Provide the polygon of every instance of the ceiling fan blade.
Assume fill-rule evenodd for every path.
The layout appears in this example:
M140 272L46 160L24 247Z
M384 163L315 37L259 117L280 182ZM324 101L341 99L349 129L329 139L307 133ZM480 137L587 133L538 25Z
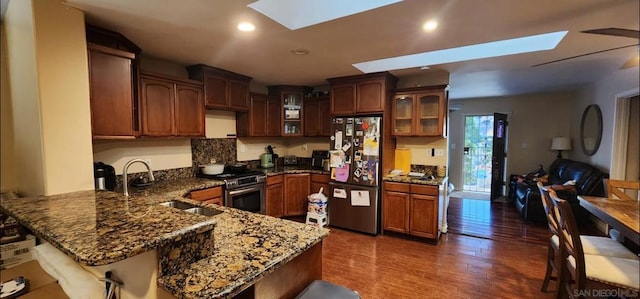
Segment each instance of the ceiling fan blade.
M630 45L607 49L599 51L592 52L564 58L547 62L534 65L531 67L536 67L549 64L568 60L572 59L591 55L605 52L626 48L639 46L640 44L634 44Z
M620 28L600 28L602 29L597 29L581 31L581 32L586 33L597 34L615 36L627 37L631 38L640 39L640 31Z
M625 69L634 67L638 67L640 64L640 57L637 55L636 55L624 63L620 68L621 69Z

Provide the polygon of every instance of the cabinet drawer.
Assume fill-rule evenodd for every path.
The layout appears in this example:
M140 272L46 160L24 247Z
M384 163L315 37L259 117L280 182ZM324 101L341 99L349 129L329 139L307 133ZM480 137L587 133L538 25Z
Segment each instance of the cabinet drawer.
M266 185L271 185L281 183L283 183L283 175L277 175L273 176L268 176L266 181Z
M192 191L190 194L190 198L194 200L204 201L205 200L212 199L218 197L222 197L222 187L213 187L215 188L210 188L196 191Z
M311 180L312 182L321 183L328 183L329 181L329 175L321 174L311 174Z
M393 191L398 192L409 193L411 184L401 183L390 182L386 182L385 181L384 186L385 191Z
M438 188L437 186L433 186L421 185L411 184L411 193L414 194L430 195L437 196L438 194Z

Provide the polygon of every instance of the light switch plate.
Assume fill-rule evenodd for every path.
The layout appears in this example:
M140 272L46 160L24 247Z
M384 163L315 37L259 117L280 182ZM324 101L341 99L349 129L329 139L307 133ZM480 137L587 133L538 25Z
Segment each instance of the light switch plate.
M442 149L435 149L435 156L443 156L444 154L444 150Z

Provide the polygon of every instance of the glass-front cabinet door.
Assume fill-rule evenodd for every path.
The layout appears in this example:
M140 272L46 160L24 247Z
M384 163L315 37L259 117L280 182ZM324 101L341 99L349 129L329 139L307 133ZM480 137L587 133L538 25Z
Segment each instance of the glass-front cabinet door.
M442 135L442 123L443 117L442 113L441 100L442 97L440 92L435 92L431 93L422 93L417 95L417 105L416 134L422 136L437 136Z
M282 134L284 136L302 136L303 132L302 127L302 121L303 113L302 115L303 101L303 94L295 92L285 92L282 94L283 108L283 123Z
M414 94L399 94L394 98L393 113L393 135L412 135L413 131L412 129L413 125L414 103Z

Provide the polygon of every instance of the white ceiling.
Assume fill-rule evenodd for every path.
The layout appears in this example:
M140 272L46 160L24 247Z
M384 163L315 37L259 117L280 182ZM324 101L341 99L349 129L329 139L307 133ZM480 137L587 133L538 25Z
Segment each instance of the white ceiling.
M639 0L408 0L350 16L292 31L248 7L254 0L66 0L67 4L85 11L87 22L122 33L141 48L144 54L186 65L201 63L225 69L249 76L266 85L281 84L318 86L327 84L325 78L362 74L351 64L377 59L565 30L570 31L554 50L430 66L431 70L409 69L390 72L399 77L414 76L427 79L430 73L448 72L450 77L450 95L451 99L510 95L574 89L578 85L597 80L618 70L625 62L638 53L638 47L616 50L537 67L531 65L590 52L639 43L637 39L580 33L581 30L615 27L639 30ZM421 25L430 18L438 18L439 26L433 34L422 31ZM237 22L251 20L257 27L254 32L244 33L236 29ZM292 55L291 49L308 49L311 54L304 56Z

